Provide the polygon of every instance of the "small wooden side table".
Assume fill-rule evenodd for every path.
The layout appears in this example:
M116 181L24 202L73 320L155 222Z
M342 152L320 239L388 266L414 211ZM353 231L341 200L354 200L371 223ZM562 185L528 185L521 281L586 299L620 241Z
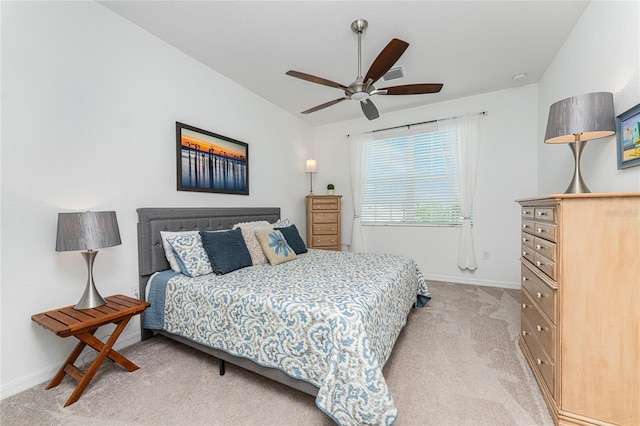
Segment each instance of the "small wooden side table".
M30 318L36 323L63 338L74 336L80 341L64 363L46 389L50 389L60 384L67 373L78 382L76 387L64 406L72 404L78 400L106 357L126 368L129 372L136 371L139 367L112 348L114 344L132 317L143 312L151 304L143 301L122 295L115 295L106 298L106 305L90 309L77 310L72 306L49 311L34 315ZM85 373L73 364L87 344L99 353ZM117 325L105 344L93 335L99 327L112 323Z

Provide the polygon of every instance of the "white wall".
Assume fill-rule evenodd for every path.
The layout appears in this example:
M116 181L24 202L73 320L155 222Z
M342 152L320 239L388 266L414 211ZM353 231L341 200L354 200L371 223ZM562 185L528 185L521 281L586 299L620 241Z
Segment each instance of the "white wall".
M137 284L136 208L150 206L277 206L304 229L304 196L307 191L306 181L291 176L304 176L304 161L309 155L312 129L299 119L279 109L94 2L2 2L2 171L1 300L1 392L3 397L50 379L76 343L73 338L61 339L32 322L30 315L78 302L86 281L86 267L80 253L55 253L57 212L84 210L116 210L123 245L101 250L95 261L94 276L102 296L124 293ZM181 192L176 192L175 161L175 125L176 120L249 143L250 196ZM119 347L139 340L139 323L136 318L121 337ZM101 328L99 336L109 333Z
M460 270L456 264L460 228L442 227L381 227L363 227L367 251L405 254L415 259L427 278L459 282L494 285L519 288L519 209L514 199L536 195L536 156L537 84L396 112L382 113L380 118L370 122L360 119L314 128L314 153L318 163L318 173L315 180L317 188L325 188L328 182L335 183L337 193L343 194L343 243L349 244L353 206L350 194L346 136L376 129L484 111L488 112L484 122L484 134L479 163L475 203L474 236L479 268L473 272ZM491 260L481 260L483 250L491 252ZM377 103L383 106L384 100L379 97Z
M550 104L565 98L585 93L604 91L613 93L615 114L619 115L640 102L640 13L640 2L595 1L590 4L568 38L539 82L538 133L538 189L540 194L563 193L571 180L574 168L572 154L568 146L543 143ZM640 166L617 171L616 135L588 142L581 158L583 178L592 192L611 192L640 191Z

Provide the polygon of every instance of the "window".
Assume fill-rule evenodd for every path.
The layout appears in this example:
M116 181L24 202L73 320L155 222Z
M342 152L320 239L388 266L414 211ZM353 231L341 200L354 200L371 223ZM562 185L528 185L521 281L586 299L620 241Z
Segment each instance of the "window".
M450 154L455 132L438 130L435 125L429 129L413 130L404 130L403 134L365 142L362 153L362 201L361 220L363 225L391 224L395 225L460 226L462 222L462 215L457 196L457 180L453 178L457 175L456 165L458 161L452 160Z

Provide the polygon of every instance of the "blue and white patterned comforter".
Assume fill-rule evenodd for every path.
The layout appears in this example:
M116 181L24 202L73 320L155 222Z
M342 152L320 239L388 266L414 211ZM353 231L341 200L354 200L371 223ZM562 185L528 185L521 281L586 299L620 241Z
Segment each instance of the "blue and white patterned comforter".
M241 269L225 275L208 275L192 278L171 272L161 273L152 283L148 300L152 305L145 315L145 327L163 330L253 361L261 365L280 369L292 377L310 382L319 388L315 404L340 425L393 424L397 417L397 410L383 376L382 371L413 304L423 307L430 297L424 278L413 260L403 256L310 250L296 260L273 266L266 264Z

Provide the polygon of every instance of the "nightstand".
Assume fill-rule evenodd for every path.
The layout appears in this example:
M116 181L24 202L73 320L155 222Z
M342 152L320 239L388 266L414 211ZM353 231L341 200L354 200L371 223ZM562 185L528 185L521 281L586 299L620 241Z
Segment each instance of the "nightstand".
M341 195L308 195L306 199L307 223L307 244L308 248L341 251Z
M80 341L59 370L46 389L50 389L58 385L67 374L78 382L77 386L65 404L65 407L76 402L92 379L106 357L126 368L129 372L136 371L139 367L112 348L114 344L132 317L141 313L150 305L149 303L122 295L115 295L106 298L106 305L90 309L77 310L70 306L37 314L31 317L33 321L62 338L73 336ZM87 345L98 351L98 354L85 373L73 364ZM105 343L94 336L98 328L111 323L118 324Z

